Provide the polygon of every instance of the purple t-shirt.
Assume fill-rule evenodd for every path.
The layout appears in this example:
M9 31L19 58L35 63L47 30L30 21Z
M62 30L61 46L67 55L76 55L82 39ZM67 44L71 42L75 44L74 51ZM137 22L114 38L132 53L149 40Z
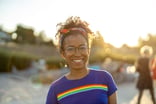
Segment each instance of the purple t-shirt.
M108 96L109 96L114 93L117 89L117 87L112 78L111 74L106 71L102 70L91 70L90 68L90 71L88 75L81 79L75 80L69 80L64 76L52 83L52 85L51 85L48 93L47 98L46 104L108 104Z

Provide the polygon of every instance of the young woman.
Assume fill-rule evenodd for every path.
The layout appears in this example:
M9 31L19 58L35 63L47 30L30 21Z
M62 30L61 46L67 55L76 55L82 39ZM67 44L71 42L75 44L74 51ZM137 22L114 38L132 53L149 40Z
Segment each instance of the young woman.
M49 90L47 97L46 104L117 104L117 100L116 95L117 87L113 80L111 75L108 72L100 70L101 71L94 70L87 68L88 60L89 60L90 48L91 45L90 40L93 36L93 32L91 30L88 26L89 26L87 22L81 20L80 17L73 17L73 16L68 18L65 22L66 23L60 23L56 26L60 26L56 34L58 40L59 40L58 44L61 56L65 59L66 62L70 71L70 72L60 78L52 83Z
M139 74L138 81L136 87L137 87L139 91L138 102L137 104L140 104L143 93L144 90L147 89L150 91L151 96L153 103L154 104L156 104L154 94L153 82L152 79L150 67L150 58L153 52L153 51L152 47L148 46L143 46L140 51L141 56L139 57L136 63L136 69Z

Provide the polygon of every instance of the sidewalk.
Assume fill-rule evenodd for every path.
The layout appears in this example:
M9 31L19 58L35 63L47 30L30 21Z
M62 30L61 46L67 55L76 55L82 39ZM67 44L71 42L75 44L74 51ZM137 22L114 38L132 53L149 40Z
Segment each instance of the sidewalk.
M118 104L137 104L138 92L138 91L135 86L136 86L135 82L130 82L132 83L126 83L119 85L118 86ZM141 100L141 104L152 104L151 98L150 94L148 90L145 90L144 92ZM155 97L156 95L156 87L155 89Z
M31 78L27 77L28 78L21 76L16 76L12 74L0 74L0 104L45 104L45 102L47 94L49 87L49 85L44 85L40 83L32 83L29 79ZM135 83L133 82L134 83L130 82L132 83L125 83L118 85L118 104L136 104L138 95L138 92L136 88L135 87ZM144 93L142 99L141 104L152 104L150 97L150 95L148 91L144 91ZM156 87L155 89L155 96L156 94Z

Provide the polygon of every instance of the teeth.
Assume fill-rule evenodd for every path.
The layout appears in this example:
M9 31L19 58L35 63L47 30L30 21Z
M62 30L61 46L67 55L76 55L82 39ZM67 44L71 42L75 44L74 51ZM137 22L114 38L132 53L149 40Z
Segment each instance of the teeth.
M83 60L72 60L75 62L81 62Z

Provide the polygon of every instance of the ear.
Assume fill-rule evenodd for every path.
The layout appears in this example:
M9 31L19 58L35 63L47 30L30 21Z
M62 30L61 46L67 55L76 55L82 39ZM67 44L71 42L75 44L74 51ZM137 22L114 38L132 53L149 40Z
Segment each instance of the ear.
M65 59L65 52L63 51L60 52L62 58Z

